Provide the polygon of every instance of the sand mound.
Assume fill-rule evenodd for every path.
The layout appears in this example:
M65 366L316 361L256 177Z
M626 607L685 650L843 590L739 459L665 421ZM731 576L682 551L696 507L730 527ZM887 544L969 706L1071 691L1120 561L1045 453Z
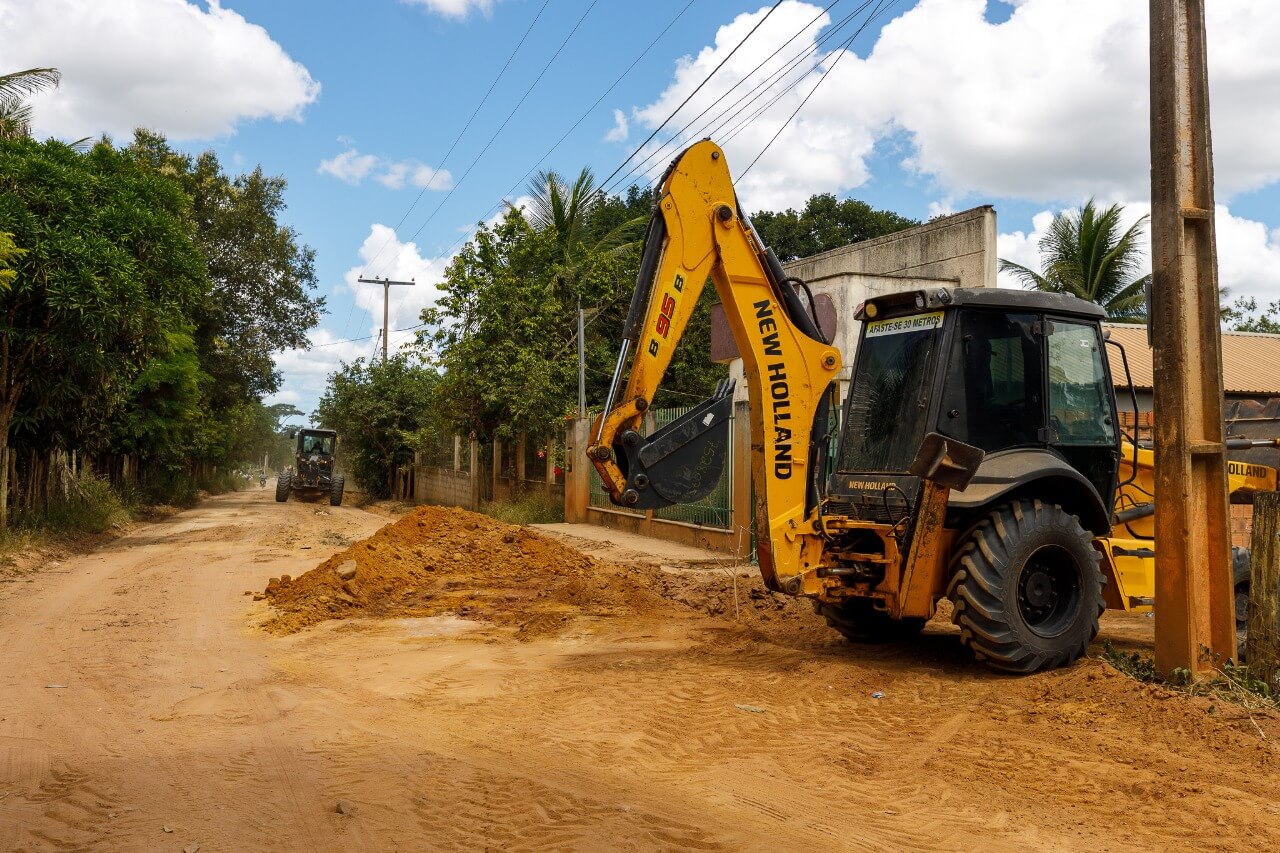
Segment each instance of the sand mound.
M533 531L460 509L422 506L297 578L273 578L265 592L277 613L265 626L278 633L290 633L324 620L360 617L429 616L448 613L518 628L520 637L556 631L577 614L601 616L658 612L675 607L654 593L644 576L595 559Z

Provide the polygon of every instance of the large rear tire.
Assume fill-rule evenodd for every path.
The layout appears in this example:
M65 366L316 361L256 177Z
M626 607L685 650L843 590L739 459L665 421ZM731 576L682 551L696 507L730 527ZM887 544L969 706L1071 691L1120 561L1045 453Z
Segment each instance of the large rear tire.
M276 486L275 497L277 502L284 502L288 499L291 489L292 476L290 472L285 471L278 474Z
M330 493L330 502L331 506L340 506L342 501L344 486L344 477L338 476L332 479Z
M1015 673L1026 673L1068 665L1086 654L1089 643L1096 637L1104 604L1102 592L1101 554L1093 547L1091 535L1081 527L1078 519L1058 506L1035 500L1019 500L996 509L974 527L953 557L948 595L954 606L952 621L960 627L962 641L979 659L994 669Z
M869 599L852 599L840 605L815 602L815 611L824 617L828 625L852 642L867 643L887 642L909 638L919 634L927 622L925 618L913 617L893 619L884 611L876 610Z

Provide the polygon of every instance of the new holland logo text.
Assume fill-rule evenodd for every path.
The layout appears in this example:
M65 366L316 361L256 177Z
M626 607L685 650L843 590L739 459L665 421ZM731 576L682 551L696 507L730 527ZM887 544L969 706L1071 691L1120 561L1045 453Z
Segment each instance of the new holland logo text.
M792 471L792 431L789 427L790 418L790 391L785 362L763 364L769 383L769 395L772 406L773 448L773 460L774 476L778 479L790 479ZM777 324L770 300L765 300L752 304L756 311L756 317L764 355L782 357L782 351Z

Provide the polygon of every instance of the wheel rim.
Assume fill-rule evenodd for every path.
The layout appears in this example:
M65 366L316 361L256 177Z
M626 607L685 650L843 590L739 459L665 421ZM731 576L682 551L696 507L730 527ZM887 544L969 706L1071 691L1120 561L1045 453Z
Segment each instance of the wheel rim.
M1249 596L1247 590L1237 589L1235 593L1235 616L1238 631L1247 628L1248 618L1248 610Z
M1022 566L1017 585L1019 615L1031 630L1038 635L1046 638L1055 636L1066 630L1074 620L1082 597L1081 573L1070 554L1061 548L1050 546L1035 551Z

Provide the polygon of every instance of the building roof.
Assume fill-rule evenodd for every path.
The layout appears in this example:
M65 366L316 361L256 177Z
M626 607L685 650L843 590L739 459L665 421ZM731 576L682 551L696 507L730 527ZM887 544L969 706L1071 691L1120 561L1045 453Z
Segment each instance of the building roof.
M1280 396L1280 335L1272 334L1223 331L1222 338L1224 390L1226 394ZM1111 332L1111 339L1121 344L1126 352L1134 387L1150 389L1153 383L1153 356L1147 342L1146 325L1107 323L1103 326ZM1113 378L1118 385L1124 383L1124 370L1116 347L1107 347Z

